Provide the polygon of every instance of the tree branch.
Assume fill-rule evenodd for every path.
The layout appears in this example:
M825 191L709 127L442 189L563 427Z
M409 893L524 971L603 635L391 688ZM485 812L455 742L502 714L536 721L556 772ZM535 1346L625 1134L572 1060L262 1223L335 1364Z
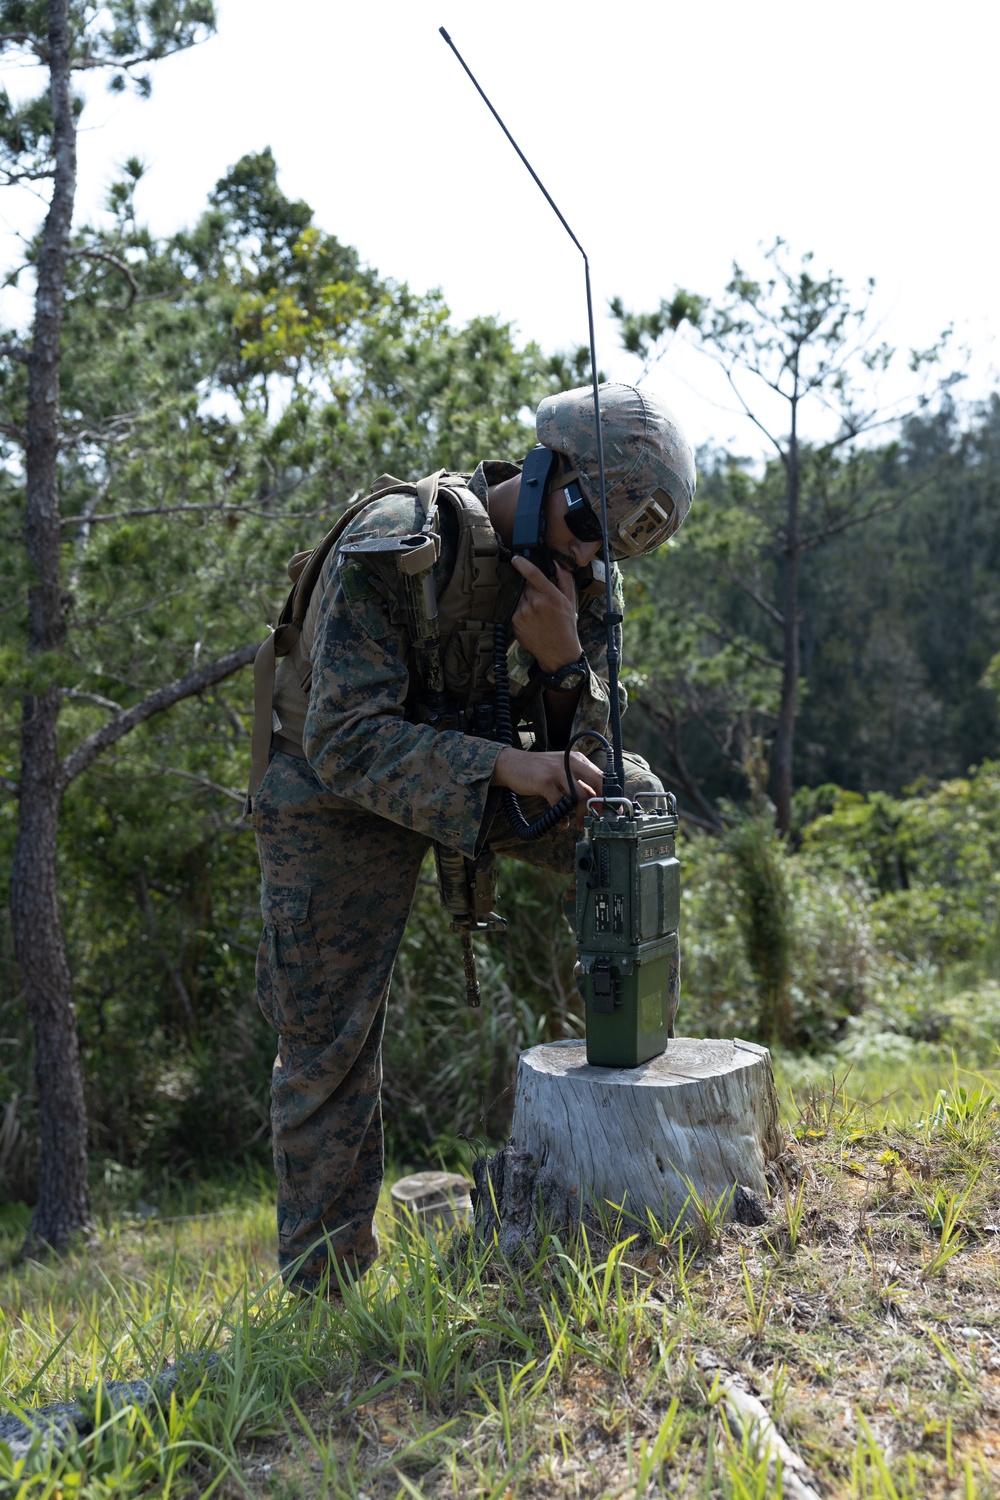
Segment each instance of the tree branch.
M678 806L677 815L681 822L690 824L717 837L724 831L724 825L708 821ZM660 772L653 768L655 774L662 776Z
M847 421L842 410L827 402L822 403L832 415L839 418L844 425L841 433L821 444L817 444L817 451L831 455L842 446L883 427L892 426L903 420L906 414L893 413L883 416L873 412L866 416L860 416L853 422Z
M803 552L821 544L831 537L881 516L893 513L915 494L920 492L939 477L945 467L945 463L938 464L923 478L892 500L829 524L800 541L800 548Z
M670 781L700 809L706 820L705 826L721 833L722 825L715 809L702 792L694 776L685 763L679 742L679 724L672 708L667 701L662 706L654 703L648 693L641 693L636 700L660 735L664 751L674 766L674 775L666 777L659 771L655 771L661 780Z
M41 181L50 179L55 176L55 172L54 168L40 168L36 170L26 170L14 171L7 169L1 169L3 173L3 185L15 185L27 181Z
M72 700L89 702L118 714L124 712L120 704L96 694L73 689L62 689L62 696Z
M211 791L222 795L236 802L242 807L246 799L246 791L238 791L216 782L205 776L175 767L162 765L154 768L143 768L143 773L147 775L160 776L170 775L179 777Z
M100 424L89 427L76 425L70 420L63 421L60 444L64 450L73 445L82 445L88 443L98 444L103 442L121 440L122 435L126 435L135 429L140 419L140 413L120 413Z
M68 629L74 631L95 627L107 627L161 607L173 598L184 592L183 588L178 587L142 605L116 616L92 616L81 620L77 619L69 620Z
M704 617L705 627L708 631L758 665L768 670L780 672L782 668L782 663L768 656L762 655L746 642L733 635L725 625L710 611L702 604L699 613Z
M120 272L128 281L130 292L127 302L118 310L125 311L130 309L139 291L138 283L129 265L109 252L90 248L79 247L70 250L67 256L75 258L84 258L98 260L108 263Z
M739 574L721 562L716 562L710 559L710 564L719 572L742 591L763 611L769 615L777 624L784 626L784 614L761 595L757 589Z
M80 744L62 762L60 769L60 790L64 790L74 778L87 769L102 751L108 748L139 725L185 698L197 695L251 663L256 655L258 643L246 645L186 676L158 689L130 708L118 714Z
M21 363L27 364L30 356L29 350L21 343L9 338L0 339L0 357L7 357Z
M210 31L203 36L168 39L128 58L124 58L87 52L72 61L70 66L75 70L88 70L98 68L107 68L126 71L153 62L159 61L201 44L209 39Z
M60 524L66 526L111 522L140 517L191 512L199 512L235 510L243 511L243 507L230 507L214 502L205 503L187 503L175 505L133 509L114 512L62 517Z
M719 355L711 354L710 356L721 368L744 413L759 429L775 449L780 459L783 464L787 462L786 454L781 444L765 426L752 410L736 384L730 369Z
M186 1030L193 1035L197 1030L196 1019L187 988L180 968L172 962L160 943L158 925L154 908L150 894L148 880L144 872L140 871L137 881L140 905L147 922L150 933L160 952L161 959L169 974L179 1001Z
M329 509L319 512L286 514L270 511L262 511L249 506L209 502L126 510L99 514L62 517L60 522L62 526L93 524L148 516L183 513L243 514L269 520L287 523L327 518L330 514Z

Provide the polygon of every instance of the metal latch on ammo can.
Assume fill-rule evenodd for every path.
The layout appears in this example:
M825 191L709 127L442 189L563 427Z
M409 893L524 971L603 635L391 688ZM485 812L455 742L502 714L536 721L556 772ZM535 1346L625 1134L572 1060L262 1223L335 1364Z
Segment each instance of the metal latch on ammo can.
M610 958L605 957L595 960L592 972L592 994L594 1011L603 1014L613 1014L615 999L614 981L612 976Z

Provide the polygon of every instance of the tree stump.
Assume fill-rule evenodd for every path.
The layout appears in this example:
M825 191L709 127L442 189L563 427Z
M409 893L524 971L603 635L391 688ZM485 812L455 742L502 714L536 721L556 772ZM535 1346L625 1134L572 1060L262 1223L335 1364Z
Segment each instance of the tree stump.
M627 1233L649 1229L649 1218L666 1227L698 1220L695 1194L703 1205L726 1206L726 1214L744 1222L763 1223L767 1194L764 1167L783 1147L777 1098L768 1049L746 1041L673 1038L664 1054L632 1070L588 1066L583 1041L566 1041L533 1047L520 1056L510 1139L505 1149L474 1167L476 1231L485 1240L497 1233L501 1251L509 1257L537 1237L539 1222L556 1229L582 1220L593 1224L622 1208Z
M435 1224L439 1227L447 1227L457 1223L466 1223L471 1216L470 1184L468 1178L458 1174L432 1170L411 1174L397 1181L390 1189L390 1196L397 1210L424 1224Z

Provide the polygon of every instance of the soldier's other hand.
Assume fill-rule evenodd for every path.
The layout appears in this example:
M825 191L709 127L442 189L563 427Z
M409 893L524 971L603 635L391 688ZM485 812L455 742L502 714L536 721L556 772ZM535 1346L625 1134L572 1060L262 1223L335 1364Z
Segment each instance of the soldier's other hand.
M549 580L541 570L524 557L514 555L512 564L525 580L525 586L513 614L511 623L514 637L534 657L543 673L551 673L568 664L577 661L582 653L577 626L577 608L576 589L571 572L556 560L556 581Z
M492 780L493 785L511 788L518 796L540 796L553 806L569 790L565 778L564 751L535 752L504 747L495 765ZM581 752L570 751L570 763L577 797L576 818L578 825L582 825L587 799L599 794L603 779L602 771Z

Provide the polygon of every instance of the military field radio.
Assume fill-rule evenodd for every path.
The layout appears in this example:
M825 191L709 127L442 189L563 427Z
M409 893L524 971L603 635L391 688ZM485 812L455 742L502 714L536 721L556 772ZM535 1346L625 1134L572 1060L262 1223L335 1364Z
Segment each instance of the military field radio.
M604 563L611 744L604 740L606 759L601 796L589 799L583 834L576 847L578 979L585 1003L587 1060L594 1065L632 1068L663 1052L671 1035L679 990L679 866L675 855L676 801L667 794L651 809L626 796L618 684L620 664L617 629L623 618L615 606L612 588L604 459L589 260L575 234L443 27L438 28L584 260ZM535 448L525 465L514 533L514 550L534 558L542 541L545 481L538 467L552 460ZM573 738L565 751L567 784L572 787L569 752L580 738L603 739L589 731ZM575 799L567 797L547 815L568 816Z

